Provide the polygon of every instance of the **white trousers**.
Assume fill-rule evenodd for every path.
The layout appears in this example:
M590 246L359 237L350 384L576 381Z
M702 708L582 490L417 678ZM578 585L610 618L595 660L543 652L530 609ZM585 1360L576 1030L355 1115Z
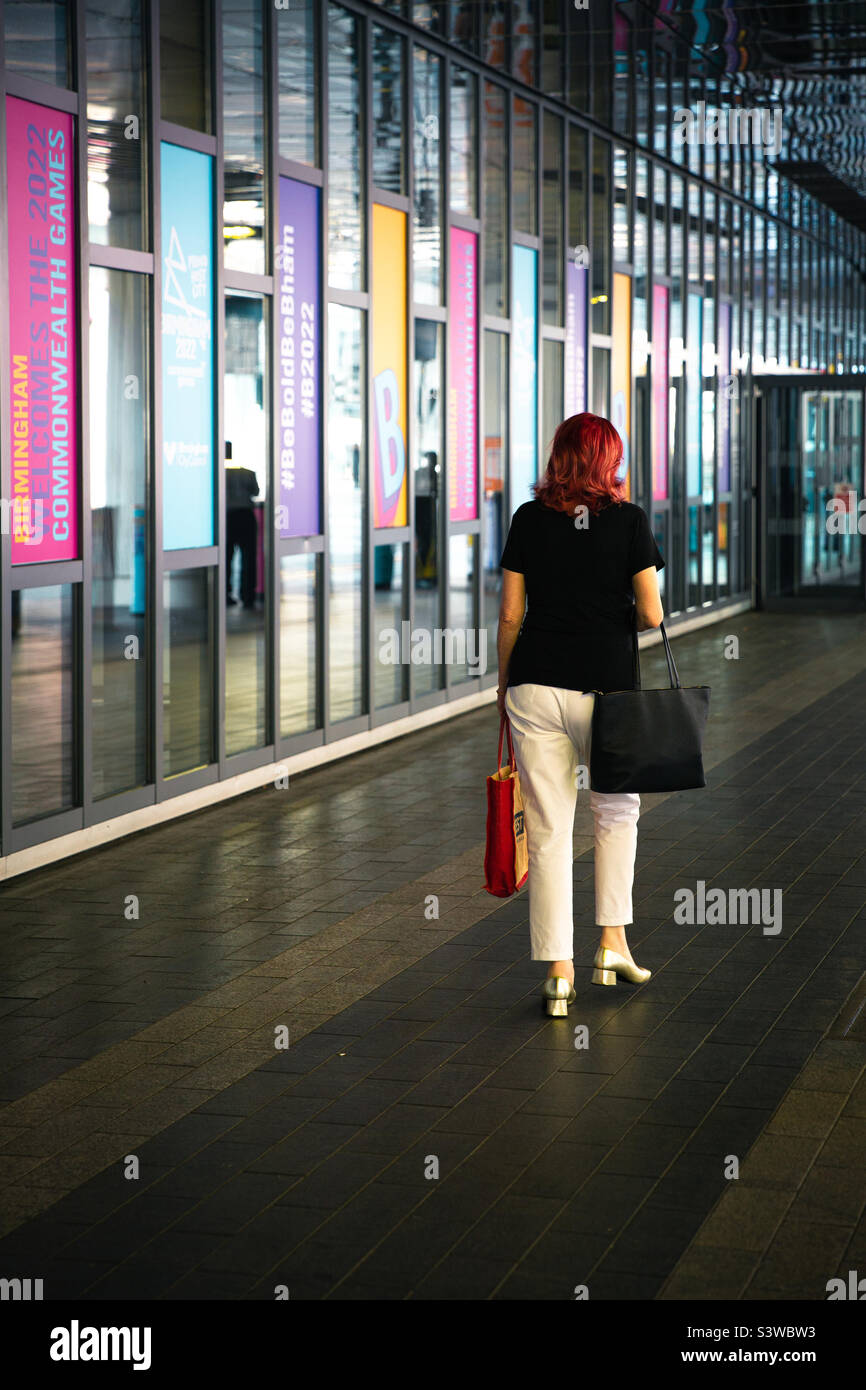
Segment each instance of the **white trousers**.
M530 905L531 959L544 961L567 960L573 958L573 829L580 764L588 770L580 785L587 783L594 694L530 683L507 689L506 700L524 804L529 863L528 882ZM632 894L640 801L638 794L604 794L590 791L590 803L594 819L595 923L605 926L626 926L633 922Z

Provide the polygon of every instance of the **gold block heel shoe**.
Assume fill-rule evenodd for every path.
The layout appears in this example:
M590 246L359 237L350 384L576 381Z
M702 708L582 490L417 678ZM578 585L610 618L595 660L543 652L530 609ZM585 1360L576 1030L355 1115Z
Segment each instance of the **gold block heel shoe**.
M542 996L548 1015L556 1017L567 1016L568 1005L574 1002L576 995L574 988L565 977L554 976L547 979L544 984Z
M592 974L592 983L605 986L616 986L618 975L634 984L642 984L649 980L652 972L632 964L626 958L611 950L599 947L594 958L594 968Z

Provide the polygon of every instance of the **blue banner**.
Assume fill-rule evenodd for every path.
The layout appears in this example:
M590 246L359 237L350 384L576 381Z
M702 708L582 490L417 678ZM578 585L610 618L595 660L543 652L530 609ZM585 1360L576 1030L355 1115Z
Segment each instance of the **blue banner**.
M210 156L165 142L161 143L162 322L163 550L211 546L214 542L213 259L213 160Z
M529 488L538 480L538 372L537 349L538 326L537 251L515 244L513 254L512 383L511 510L532 499Z

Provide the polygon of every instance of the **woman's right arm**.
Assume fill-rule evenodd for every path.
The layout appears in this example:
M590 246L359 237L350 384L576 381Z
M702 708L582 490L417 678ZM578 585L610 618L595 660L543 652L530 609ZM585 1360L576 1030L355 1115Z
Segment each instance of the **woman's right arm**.
M633 575L632 580L636 608L637 630L642 631L659 627L664 618L664 613L659 590L657 570L655 566L651 566Z

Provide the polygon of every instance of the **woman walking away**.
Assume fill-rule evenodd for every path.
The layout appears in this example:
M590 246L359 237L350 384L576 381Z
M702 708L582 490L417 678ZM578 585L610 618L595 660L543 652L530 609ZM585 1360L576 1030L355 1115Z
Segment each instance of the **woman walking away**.
M633 631L659 627L664 616L656 573L664 564L643 509L624 499L625 489L617 475L624 454L621 438L609 420L584 412L559 424L544 478L533 488L535 498L516 509L501 560L503 579L498 635L499 676L498 709L509 716L522 788L529 859L531 958L550 963L542 997L548 1013L562 1017L575 997L573 955L573 828L579 768L588 768L594 692L635 689ZM633 922L632 895L640 799L637 794L589 794L594 820L595 913L601 933L592 976L595 984L616 985L617 977L643 984L651 973L635 964L626 940L626 927Z

